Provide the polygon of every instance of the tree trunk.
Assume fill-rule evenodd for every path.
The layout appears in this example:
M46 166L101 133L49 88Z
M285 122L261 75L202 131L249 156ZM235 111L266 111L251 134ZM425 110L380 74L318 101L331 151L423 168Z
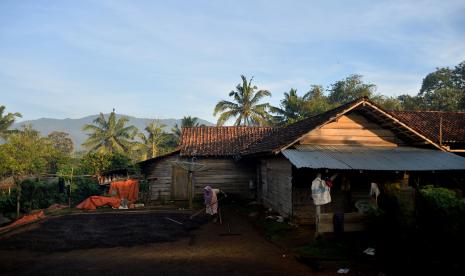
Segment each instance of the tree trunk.
M17 190L16 201L17 199L16 217L19 218L20 214L20 209L21 191L21 182L15 177L14 176L14 180Z

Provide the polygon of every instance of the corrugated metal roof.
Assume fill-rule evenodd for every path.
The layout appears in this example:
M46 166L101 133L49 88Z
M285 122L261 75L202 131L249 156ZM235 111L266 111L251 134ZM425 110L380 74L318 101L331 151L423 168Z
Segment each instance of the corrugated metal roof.
M294 165L298 168L309 168L320 169L324 168L331 169L354 170L405 171L424 171L457 170L465 170L465 158L459 156L451 153L436 150L422 149L410 147L393 147L395 148L381 147L341 146L297 146L296 149L287 149L282 151L285 157Z

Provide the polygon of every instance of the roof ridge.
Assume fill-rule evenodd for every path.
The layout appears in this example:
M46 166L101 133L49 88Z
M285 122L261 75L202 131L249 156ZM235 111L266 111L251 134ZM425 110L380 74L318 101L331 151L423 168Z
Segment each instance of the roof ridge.
M229 128L235 129L236 128L251 128L249 129L256 128L260 129L273 128L280 128L276 126L187 126L181 128L190 129L195 129L210 128L214 129Z
M460 114L465 114L465 111L450 111L432 110L389 110L390 113L400 113L404 112L415 113L443 113Z

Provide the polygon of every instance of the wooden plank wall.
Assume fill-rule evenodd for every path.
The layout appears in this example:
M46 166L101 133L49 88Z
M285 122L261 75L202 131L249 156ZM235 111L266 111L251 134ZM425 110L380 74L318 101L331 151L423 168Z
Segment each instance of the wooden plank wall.
M230 158L205 158L198 161L205 164L206 164L206 170L197 172L194 175L195 193L197 197L203 195L203 188L208 185L212 186L214 188L218 188L224 191L228 194L233 194L245 198L250 198L252 195L249 188L249 181L255 181L256 177L256 162L249 162L241 161L237 162Z
M146 177L149 183L150 200L155 201L159 201L163 202L167 201L171 199L172 167L172 162L178 159L178 155L174 155L150 162L148 162L143 166L142 170Z
M292 215L292 165L288 160L282 157L277 158L263 159L262 158L260 167L262 191L261 197L264 205L275 210L283 216L288 217Z
M247 162L236 162L230 158L204 158L197 161L206 164L206 170L195 172L194 176L195 194L197 198L203 196L203 188L208 185L224 190L226 193L241 196L239 197L250 198L252 195L249 188L249 181L255 181L256 175L256 167L255 163ZM173 161L180 160L188 160L180 157L178 155L168 156L168 157L145 164L143 170L150 184L151 200L156 201L167 201L172 199L172 187Z
M301 139L300 144L307 144L330 145L352 145L375 146L397 146L403 144L403 143L391 130L383 128L379 125L370 121L363 116L356 113L352 113L341 117L336 121L325 125L322 128L313 130Z

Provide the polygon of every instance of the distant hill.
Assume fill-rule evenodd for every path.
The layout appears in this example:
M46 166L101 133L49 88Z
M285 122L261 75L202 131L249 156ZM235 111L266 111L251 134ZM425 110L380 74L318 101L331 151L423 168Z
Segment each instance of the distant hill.
M78 151L83 149L81 145L85 141L87 137L86 133L81 130L84 125L92 123L99 115L93 115L77 119L64 119L42 118L35 120L23 121L15 123L12 127L14 129L20 128L22 125L31 124L33 128L41 132L41 134L45 136L54 131L61 131L69 133L74 142L75 148ZM129 124L137 127L141 131L145 128L148 123L154 119L142 118L138 118L121 114L117 114L117 118L124 116L129 117ZM158 119L161 123L166 125L165 130L169 134L176 123L180 125L181 119ZM205 120L199 118L199 123L209 126L215 125ZM108 118L109 113L104 115Z

